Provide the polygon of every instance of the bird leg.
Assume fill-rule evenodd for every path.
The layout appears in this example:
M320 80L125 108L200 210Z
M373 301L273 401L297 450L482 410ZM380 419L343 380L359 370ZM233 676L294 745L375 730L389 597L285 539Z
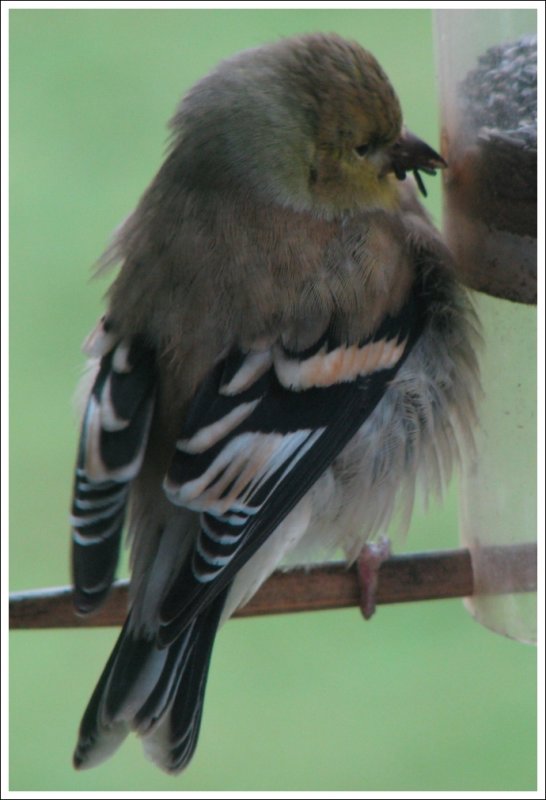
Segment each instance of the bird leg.
M391 553L390 541L387 537L383 536L376 542L371 542L366 544L363 548L357 560L357 571L360 587L360 605L361 611L365 619L369 620L375 612L376 602L376 596L379 573L382 563L390 557Z

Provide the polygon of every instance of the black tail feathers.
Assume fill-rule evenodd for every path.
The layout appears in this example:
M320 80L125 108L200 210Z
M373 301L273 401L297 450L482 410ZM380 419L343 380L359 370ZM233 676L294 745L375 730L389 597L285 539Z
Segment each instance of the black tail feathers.
M85 768L97 765L112 755L131 730L142 736L145 754L166 772L176 773L185 768L191 759L198 740L207 676L214 640L226 594L224 591L213 603L191 622L178 638L165 648L158 647L155 636L136 629L129 615L83 716L73 760L76 768Z

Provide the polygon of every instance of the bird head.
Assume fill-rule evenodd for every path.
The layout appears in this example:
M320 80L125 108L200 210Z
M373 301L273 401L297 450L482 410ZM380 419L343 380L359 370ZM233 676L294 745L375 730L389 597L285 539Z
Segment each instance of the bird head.
M185 154L178 168L192 182L210 190L229 187L299 211L309 211L329 218L359 209L396 208L398 198L397 181L405 178L407 171L423 170L430 173L446 165L442 158L426 144L403 129L400 103L387 77L374 56L359 45L335 35L308 35L284 40L238 54L222 63L189 92L172 122L175 135L174 150Z

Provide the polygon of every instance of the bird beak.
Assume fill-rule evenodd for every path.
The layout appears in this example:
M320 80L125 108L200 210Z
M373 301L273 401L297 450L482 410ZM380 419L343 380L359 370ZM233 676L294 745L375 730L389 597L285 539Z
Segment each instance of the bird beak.
M445 160L427 144L405 128L400 137L389 150L389 160L384 173L393 172L399 180L404 180L408 171L413 173L421 192L426 196L426 191L422 179L418 172L420 170L431 175L435 175L437 169L443 169L448 166Z

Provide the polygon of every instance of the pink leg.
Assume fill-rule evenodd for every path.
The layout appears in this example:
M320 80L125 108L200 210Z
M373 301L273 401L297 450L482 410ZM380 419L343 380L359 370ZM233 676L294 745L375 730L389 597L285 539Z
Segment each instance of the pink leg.
M357 564L357 568L361 590L361 611L365 619L369 620L375 612L376 604L376 596L379 573L380 568L383 562L391 556L390 542L387 537L381 537L377 542L369 543L364 546L358 558Z

